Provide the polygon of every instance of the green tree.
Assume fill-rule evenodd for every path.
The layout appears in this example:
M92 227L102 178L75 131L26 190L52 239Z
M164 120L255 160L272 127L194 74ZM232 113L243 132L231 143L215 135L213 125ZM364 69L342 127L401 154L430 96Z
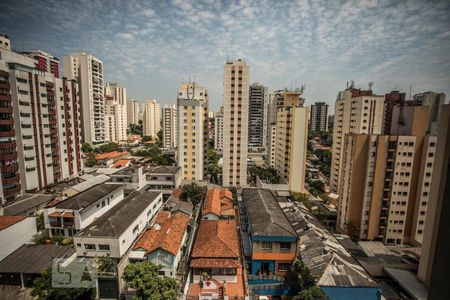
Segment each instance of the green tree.
M103 272L110 273L115 273L116 271L116 265L114 261L110 257L106 256L100 256L96 258L97 268L99 273L105 273Z
M151 300L168 299L177 299L177 283L175 279L167 277L160 277L157 272L162 268L153 264L149 261L144 261L142 262L132 263L127 266L124 271L123 278L129 288L135 292L133 299L147 299Z
M344 223L345 232L354 240L358 240L359 235L359 231L358 226L351 220L349 220Z
M271 183L276 184L280 183L281 178L278 173L277 170L271 167L263 167L253 166L249 168L249 171L252 182L256 182L256 177L260 178L261 180L265 180Z
M149 136L145 135L144 137L143 135L142 142L146 142L154 140L152 138L152 136Z
M195 183L190 183L192 184L185 185L181 187L182 191L181 194L181 198L186 201L189 201L195 206L199 203L202 197L203 193L203 189Z
M84 153L88 153L93 152L93 149L91 145L87 143L83 143L82 146L82 150Z
M38 232L39 232L45 229L44 217L43 213L41 213L36 216L36 227Z
M163 131L164 130L160 129L157 134L157 139L158 137L157 143L158 147L163 147Z
M97 160L95 158L95 153L91 152L92 153L88 153L87 156L85 163L85 166L88 167L92 167L96 165L97 164Z
M301 289L307 289L315 285L315 283L314 279L310 273L309 269L308 268L301 258L297 258L294 262L293 265L293 269L298 276L300 284Z
M116 151L121 151L120 145L114 142L110 142L110 143L105 144L98 147L97 150L100 153L106 153Z
M293 297L292 299L295 300L328 300L329 298L320 287L316 286L312 286L312 287L302 290L298 295Z
M142 132L143 127L142 125L142 121L140 121L139 124L130 124L127 131L128 134L133 134L142 136L143 130Z
M221 168L218 164L218 162L221 157L213 148L208 148L207 155L208 155L208 159L207 170L209 175L210 173L211 177L211 182L217 184L219 183L219 176L221 173Z
M56 288L52 286L52 274L50 268L42 273L40 277L36 278L33 282L33 287L30 295L37 297L38 300L60 300L83 299L95 299L95 289L83 288Z

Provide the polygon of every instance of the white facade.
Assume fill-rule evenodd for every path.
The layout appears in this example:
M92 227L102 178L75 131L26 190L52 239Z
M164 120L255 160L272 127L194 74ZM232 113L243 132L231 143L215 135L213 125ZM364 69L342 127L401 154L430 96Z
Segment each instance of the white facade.
M143 136L150 136L156 139L158 133L161 128L161 111L160 104L155 100L149 100L144 104L143 111Z
M128 124L127 119L126 88L120 87L119 83L107 83L105 90L105 128L106 140L114 142L118 142L127 140L127 128Z
M163 147L166 148L175 149L178 144L178 124L177 105L164 105L162 114L163 120Z
M383 129L384 96L375 95L370 91L362 91L350 88L340 92L335 104L335 109L333 130L332 163L330 173L330 190L336 194L339 189L338 185L342 171L342 166L344 138L346 133L365 134L381 134Z
M178 90L177 96L178 116L178 164L182 169L182 173L183 179L192 180L204 180L205 172L207 165L207 160L208 120L208 92L206 88L202 87L195 83L184 83Z
M131 99L127 101L127 121L128 125L133 124L138 124L139 120L139 104L135 99Z
M224 101L223 150L223 186L247 186L247 164L248 142L248 119L249 97L249 67L244 60L228 61L224 67Z
M0 261L23 245L32 241L33 235L37 234L36 223L36 217L26 217L26 218L5 228L0 231ZM6 216L5 216L5 218L11 218ZM1 215L0 218L4 218ZM17 218L16 216L12 218Z
M70 80L77 80L80 85L80 93L82 129L83 142L91 144L101 144L107 141L105 137L105 106L103 86L103 64L101 60L89 54L84 52L64 57L64 77Z
M223 128L224 124L223 113L223 106L221 106L219 112L215 112L215 124L214 128L215 132L214 137L214 147L216 151L221 152L223 151Z
M83 232L74 236L74 243L76 246L76 250L77 256L95 257L98 256L108 256L112 258L121 258L130 248L136 239L146 228L149 222L156 214L163 204L161 192L153 201L148 204L134 220L130 220L129 226L118 236L111 235L110 237L106 236L87 236L82 234ZM110 250L101 250L100 245L107 245ZM94 249L88 249L85 245L94 245Z

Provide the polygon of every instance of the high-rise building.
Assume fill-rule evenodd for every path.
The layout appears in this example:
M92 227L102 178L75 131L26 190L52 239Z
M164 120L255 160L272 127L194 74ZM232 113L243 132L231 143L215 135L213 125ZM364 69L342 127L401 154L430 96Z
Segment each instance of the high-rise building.
M189 180L203 180L205 177L207 165L208 129L208 92L206 88L199 86L196 82L182 84L178 90L177 96L178 118L178 164L182 169L183 178Z
M426 217L425 234L423 238L419 268L417 273L418 277L428 289L428 299L448 299L450 296L450 286L446 275L450 264L450 258L448 254L450 250L450 245L448 241L450 237L450 203L447 198L450 193L450 105L441 105L438 119L439 125L436 147L435 158L435 162L433 170L433 179L430 190L430 199Z
M268 88L264 86L257 83L255 83L249 86L249 114L248 118L249 123L248 128L248 148L265 148L267 141L267 128L268 92Z
M80 132L78 85L75 81L57 78L51 73L36 69L36 59L14 52L5 47L0 49L0 102L1 112L0 137L1 151L0 160L2 175L0 191L0 203L4 204L15 200L21 192L32 192L44 189L46 186L62 180L77 177L82 170Z
M308 126L308 109L297 106L288 106L277 110L276 141L275 156L275 168L278 172L287 182L289 186L289 190L294 192L305 193L304 185L305 179L307 148Z
M126 88L120 87L119 83L107 83L105 90L105 139L114 142L118 142L127 140L127 113Z
M214 147L216 151L221 152L223 151L223 128L224 124L223 115L223 106L221 106L218 112L215 113L215 124L214 128L215 132L214 137Z
M34 50L28 50L21 53L35 59L36 60L35 64L35 68L38 70L45 72L52 73L55 77L59 78L59 59L55 57L49 53L36 49L32 49Z
M161 111L160 104L155 100L149 100L144 104L143 109L143 136L150 136L153 138L157 138L157 134L161 128Z
M344 91L339 92L335 105L333 132L332 163L330 173L330 191L337 193L339 189L338 184L342 169L344 137L347 133L364 134L381 134L383 127L383 116L384 96L376 95L370 90L363 90L352 88L353 84Z
M135 99L131 99L127 101L127 121L128 125L134 124L138 124L139 122L139 101L138 103Z
M430 186L433 176L432 171L434 164L436 144L436 136L430 136L427 131L429 112L429 107L423 106L412 106L401 109L404 117L404 125L398 127L397 120L399 112L399 107L394 107L392 114L391 135L365 134L349 134L345 136L343 147L342 170L339 185L338 227L350 234L355 235L359 238L371 240L380 240L388 244L401 244L405 242L416 244L421 244L424 235L425 217L429 203Z
M80 89L81 117L82 141L93 145L105 143L107 141L105 137L105 109L103 75L103 64L101 60L87 53L82 52L80 53L64 57L64 77L70 80L75 80L79 83Z
M446 97L445 93L438 93L429 91L423 93L415 94L412 99L411 104L415 106L417 105L430 107L429 113L430 115L428 119L427 131L432 134L436 136L438 130L437 126L438 122L439 112L441 105L445 104L445 97Z
M310 130L315 132L326 131L328 130L328 106L329 105L324 102L315 102L310 108Z
M384 104L383 129L383 133L387 135L391 134L390 133L391 126L392 120L392 113L394 106L399 105L404 105L405 103L405 93L401 93L398 91L393 91L385 95ZM400 120L396 120L397 122Z
M163 147L168 148L175 149L178 144L178 124L177 105L164 105L162 114L163 120Z
M223 143L223 186L247 186L247 164L248 142L248 117L249 95L249 67L244 60L239 60L235 61L228 61L224 67L224 100L223 104L224 110Z

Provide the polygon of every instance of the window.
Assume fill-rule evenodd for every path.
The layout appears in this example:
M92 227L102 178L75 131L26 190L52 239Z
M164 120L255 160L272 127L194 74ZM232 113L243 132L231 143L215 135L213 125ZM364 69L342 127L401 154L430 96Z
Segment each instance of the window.
M84 247L86 250L94 250L96 249L95 244L85 244Z
M108 251L110 250L110 246L107 244L99 244L98 247L99 245L99 250L102 251Z
M261 247L261 249L266 250L271 250L272 248L272 242L262 242Z
M291 269L291 264L287 263L278 263L278 270L281 271L290 271Z
M137 233L139 229L139 225L136 225L133 229L133 234L136 234Z
M283 251L290 251L291 247L291 243L285 242L280 242L280 250Z

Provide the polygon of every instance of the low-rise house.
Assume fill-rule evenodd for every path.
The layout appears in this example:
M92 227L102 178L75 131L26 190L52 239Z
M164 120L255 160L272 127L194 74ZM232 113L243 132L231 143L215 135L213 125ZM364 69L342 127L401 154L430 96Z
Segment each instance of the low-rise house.
M179 187L182 181L181 171L181 167L177 166L145 166L144 173L147 186L143 188L146 190L152 190L161 191L164 195L167 199L175 188Z
M192 216L193 211L194 207L192 203L188 201L181 200L178 194L179 190L175 190L172 194L167 200L164 205L164 209L170 211L171 213L180 212L181 212L189 216Z
M24 244L29 243L33 237L37 233L36 224L36 218L32 217L20 216L0 216L0 261L9 255Z
M146 259L157 265L161 265L160 275L175 277L177 273L178 264L182 256L185 243L188 236L187 228L191 217L182 212L177 212L173 213L164 210L158 213L155 221L151 227L147 229L134 246L130 258L138 258Z
M22 195L18 200L11 204L7 206L0 209L0 215L17 216L15 215L28 216L32 216L41 212L47 206L49 202L55 198L53 195L43 194L28 194L26 195Z
M279 200L279 204L286 216L292 224L299 238L299 242L298 253L299 257L305 264L316 283L327 295L331 299L356 299L381 300L381 292L378 284L370 275L339 242L336 237L329 233L312 213L301 203L296 203L285 198Z
M298 291L298 286L287 283L288 279L293 276L291 269L292 264L297 255L297 248L298 238L294 229L289 221L284 214L271 191L267 189L257 188L247 188L242 191L243 206L241 210L241 224L243 237L244 251L249 264L249 281L250 287L255 294L264 295L295 295Z
M191 281L188 292L187 299L224 299L225 296L229 299L244 299L244 284L242 260L241 259L236 220L201 220L192 252L190 265L191 269Z
M235 214L232 192L227 189L223 188L212 188L207 191L206 197L204 205L202 212L202 220L214 220L234 218Z
M110 209L104 214L98 218L88 226L74 236L74 242L78 256L94 257L97 256L108 256L112 258L119 259L124 256L141 232L143 232L147 226L149 221L153 218L162 205L162 194L159 192L136 191L128 196L122 201Z
M73 248L69 246L49 245L22 245L22 246L0 261L0 285L15 286L26 288L32 288L34 279L40 276L42 272L52 267L52 263L53 259L58 258L62 259L70 257L76 252Z
M63 190L63 196L65 197L69 197L73 196L90 188L94 186L105 182L109 180L110 178L109 176L102 174L95 176L94 176L90 174L86 174L82 176L79 178L84 180L84 181L75 185L68 187Z
M110 175L111 179L107 184L120 184L124 185L125 194L128 194L134 191L142 189L146 185L145 177L143 173L143 167L138 165L134 166L129 166L118 171Z
M55 235L72 236L89 225L95 220L104 214L124 199L124 188L120 185L112 185L103 183L97 185L44 209L44 218L45 228L48 229L51 236Z

